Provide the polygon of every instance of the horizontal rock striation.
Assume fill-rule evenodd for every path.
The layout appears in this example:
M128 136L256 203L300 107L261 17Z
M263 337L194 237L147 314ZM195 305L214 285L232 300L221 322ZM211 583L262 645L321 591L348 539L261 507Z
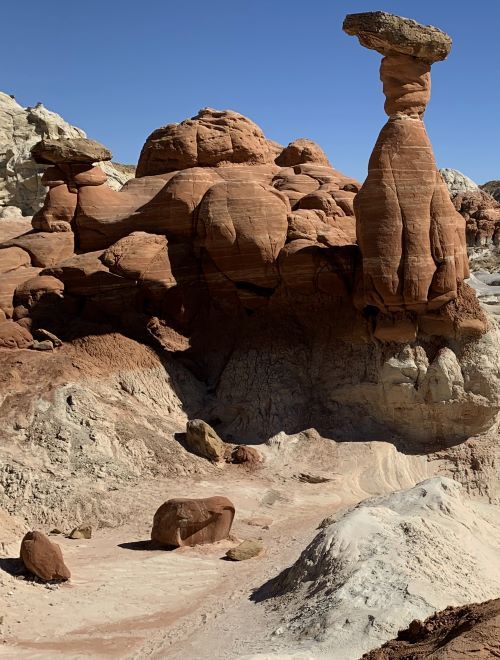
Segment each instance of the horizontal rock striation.
M433 313L453 301L464 307L461 299L468 289L464 281L469 275L464 220L451 202L447 188L437 168L431 145L422 120L430 95L430 68L432 63L446 58L451 46L451 39L444 33L430 26L423 26L413 21L381 12L347 15L343 30L359 38L361 44L384 54L380 69L380 74L386 99L384 107L389 119L380 134L370 159L367 178L355 199L356 229L361 256L361 275L358 281L357 304L360 308L373 307L383 312L374 334L382 341L416 338L419 325L429 329ZM477 303L475 315L478 330L487 328ZM470 325L466 321L463 326L464 331ZM419 324L419 315L426 321Z
M33 230L0 243L0 303L3 347L59 348L57 342L90 332L117 331L176 354L207 388L206 416L217 419L226 434L244 440L319 424L326 432L367 439L380 433L407 434L419 442L447 444L489 429L498 417L498 374L493 357L498 336L465 280L469 274L465 237L484 230L484 214L467 196L487 193L461 191L453 201L437 168L422 118L430 95L430 61L441 59L449 44L443 33L415 24L376 15L371 24L378 37L368 42L385 52L381 72L389 119L377 141L364 185L334 169L319 145L302 137L283 148L267 139L255 123L234 111L205 109L189 120L160 128L146 140L136 175L118 191L111 188L100 165L112 155L105 147L82 136L43 140L32 149L37 160L47 163L42 182L49 188L42 208L33 216ZM366 15L361 28L349 27L351 33L371 34ZM480 350L485 354L479 366L470 361Z

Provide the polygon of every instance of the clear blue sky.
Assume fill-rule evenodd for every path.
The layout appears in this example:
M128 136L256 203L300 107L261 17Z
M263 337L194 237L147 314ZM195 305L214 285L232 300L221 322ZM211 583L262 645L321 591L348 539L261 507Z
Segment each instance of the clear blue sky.
M285 144L298 137L309 137L321 143L335 167L362 180L365 176L367 160L385 117L378 69L381 56L360 46L355 38L343 34L341 27L345 13L380 9L441 27L451 35L455 44L447 61L432 66L433 94L425 119L440 167L455 167L480 182L500 177L500 145L499 114L500 2L496 0L421 0L417 2L362 0L116 0L35 0L2 1L2 53L1 90L14 94L22 105L33 105L39 101L111 148L117 161L135 163L145 138L154 129L166 123L182 121L205 106L235 109L259 123L268 137Z

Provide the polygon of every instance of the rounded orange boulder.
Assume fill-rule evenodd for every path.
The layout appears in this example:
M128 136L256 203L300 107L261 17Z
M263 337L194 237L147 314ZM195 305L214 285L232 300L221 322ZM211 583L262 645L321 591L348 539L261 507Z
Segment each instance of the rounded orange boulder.
M21 544L20 557L28 571L46 582L54 580L67 580L72 576L64 561L61 549L57 544L51 542L45 534L35 531L33 532L28 532L24 537Z
M235 513L234 505L228 498L221 496L215 496L204 499L187 499L183 498L167 500L157 511L154 516L151 539L162 545L178 547L212 543L228 538Z

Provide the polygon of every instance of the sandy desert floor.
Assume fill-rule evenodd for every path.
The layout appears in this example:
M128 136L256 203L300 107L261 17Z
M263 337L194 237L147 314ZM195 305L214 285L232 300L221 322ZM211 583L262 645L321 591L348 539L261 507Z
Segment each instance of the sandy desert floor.
M239 514L233 529L234 537L262 539L265 549L265 555L245 562L231 562L223 559L226 550L235 545L234 541L171 551L149 549L150 515L135 524L111 530L98 530L91 540L75 541L63 538L59 541L74 576L70 583L56 586L9 578L2 628L3 642L0 651L2 657L48 658L58 654L67 658L94 657L213 657L228 658L280 646L272 642L272 633L280 625L261 608L249 600L253 590L293 561L313 535L316 525L338 505L338 496L326 497L320 485L298 483L293 489L287 484L272 488L256 477L231 484L231 493ZM151 514L161 499L178 493L186 484L160 483L151 484L147 499L151 505ZM201 482L189 490L194 495L220 491L220 483Z
M16 543L8 545L9 555L1 560L0 603L3 619L0 628L0 656L7 658L202 658L237 658L285 651L279 614L273 611L272 600L264 604L251 601L252 593L293 563L312 538L320 521L339 510L370 495L412 485L431 474L426 457L399 454L389 443L338 443L317 439L267 447L266 466L251 473L241 466L227 466L211 479L155 481L125 490L119 496L133 501L142 513L130 524L112 529L98 529L90 540L71 540L58 535L51 538L60 543L73 576L69 584L45 585L17 577ZM235 504L237 513L232 531L233 539L213 545L169 551L151 548L148 541L153 513L164 500L176 496L202 497L214 494L228 494ZM224 559L225 552L241 539L261 539L265 553L248 561L232 562ZM331 480L323 483L307 483L295 471L298 464L304 472ZM311 657L299 645L294 646L294 657Z

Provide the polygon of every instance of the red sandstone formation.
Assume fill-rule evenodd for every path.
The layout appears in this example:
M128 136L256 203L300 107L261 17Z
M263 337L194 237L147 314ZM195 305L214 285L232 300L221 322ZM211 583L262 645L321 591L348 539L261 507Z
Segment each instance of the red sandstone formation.
M15 246L25 251L31 258L32 265L38 267L47 267L54 266L74 255L74 237L72 232L58 232L56 233L39 231L41 232L31 232L9 240L2 245L7 246Z
M63 556L59 545L53 543L41 532L34 531L26 534L22 540L20 553L21 559L29 572L46 582L54 580L68 580L71 576L70 572L64 562Z
M171 124L158 129L149 136L142 150L137 167L137 177L152 175L195 167L211 167L224 163L242 163L246 164L271 163L273 154L260 128L249 119L238 113L230 111L219 111L205 107L194 117L179 124Z
M276 264L279 253L286 242L288 202L287 198L271 187L266 187L256 183L230 182L222 182L211 187L204 197L199 209L197 230L200 243L215 266L223 275L236 284L243 283L272 290L280 283Z
M27 348L33 343L33 338L28 330L11 320L0 320L0 347L5 348Z
M500 203L484 190L472 191L461 192L453 196L452 200L455 207L465 219L466 227L467 245L474 247L481 247L492 243L498 247L500 244Z
M12 318L14 310L14 298L17 287L30 278L34 277L40 273L40 269L29 266L22 266L8 271L0 275L0 309L7 318ZM7 251L0 250L0 264L3 260L3 253Z
M221 496L215 496L204 499L173 499L166 502L155 512L151 536L152 540L167 546L192 546L200 544L213 543L228 538L235 512L234 506L229 499Z
M307 141L298 141L286 148L288 162L311 159L280 170L276 165L228 164L205 168L197 167L130 180L119 193L106 187L101 170L88 163L62 162L46 171L46 181L51 184L45 207L34 220L34 225L50 231L29 233L1 246L0 259L13 274L5 278L7 317L14 313L9 304L18 285L38 272L36 266L46 267L42 275L54 276L64 284L66 300L83 310L84 315L122 322L133 308L139 314L153 314L189 334L196 330L191 323L200 316L200 305L206 306L205 285L216 305L219 300L231 314L236 314L238 307L253 310L268 306L272 297L280 292L326 296L335 304L351 305L357 255L353 201L360 184L332 169ZM32 329L29 312L21 305L15 320ZM14 246L31 256L31 271L23 252L16 252L19 263L6 260ZM54 194L59 189L72 198L69 207L64 196L60 207ZM448 327L445 334L456 331Z
M398 326L407 341L416 336L418 319L414 315L428 314L458 297L458 288L469 274L467 257L464 220L450 201L448 191L438 171L422 118L430 96L430 67L433 62L446 58L451 46L451 39L439 30L381 12L347 16L343 29L349 34L358 36L361 44L384 54L380 71L386 98L385 109L390 118L382 130L370 159L368 177L355 199L356 227L361 256L362 276L357 301L360 307L371 306L379 309L386 317L377 324L376 336L385 341L397 339ZM477 305L476 317L482 316Z
M292 167L304 163L317 163L321 165L331 166L326 155L319 145L311 140L305 138L301 138L292 142L279 154L275 160L276 164L282 167Z
M0 262L0 274L3 274L15 271L21 268L26 267L31 265L31 260L29 254L24 250L18 247L7 247L1 253L2 258Z
M407 629L399 632L397 639L388 642L380 648L363 655L362 660L413 660L417 658L431 658L435 660L456 660L460 658L476 658L480 660L498 658L500 654L500 599L458 607L450 607L433 615L424 621L414 620Z
M144 291L145 295L160 303L167 291L177 286L177 280L173 274L168 251L168 241L164 236L142 232L133 232L115 243L101 255L100 260L105 267L109 268L110 272L133 281Z
M422 119L430 93L430 63L446 57L452 41L441 31L383 13L347 16L345 30L384 54L381 69L388 118L371 157L368 177L363 186L332 168L320 146L302 137L283 148L267 140L260 128L237 112L203 109L192 119L160 128L148 138L142 150L136 178L129 180L120 191L111 190L97 162L112 157L106 147L87 139L43 140L32 149L38 163L49 164L42 180L49 188L44 206L33 218L33 231L0 244L0 307L3 316L33 333L39 328L65 336L78 321L106 323L131 333L152 336L164 347L190 348L194 363L207 375L228 354L250 315L258 314L264 324L273 324L290 312L304 329L318 313L331 323L333 335L357 341L412 342L419 333L458 338L483 332L487 324L478 304L463 280L468 275L464 220L453 205L438 172ZM475 242L495 236L497 210L462 195L454 204L467 219L467 236ZM27 345L28 337L11 324L3 328L3 346ZM44 290L46 276L58 282L52 291Z
M51 181L44 180L44 176L41 181L50 187L45 199L43 207L33 216L32 224L35 229L48 232L71 232L71 223L76 210L77 200L77 195L69 190L68 186L65 182L58 179Z
M254 467L258 465L263 461L258 451L253 447L245 445L239 445L233 449L231 455L231 459L233 463L240 464L246 464L251 467Z

